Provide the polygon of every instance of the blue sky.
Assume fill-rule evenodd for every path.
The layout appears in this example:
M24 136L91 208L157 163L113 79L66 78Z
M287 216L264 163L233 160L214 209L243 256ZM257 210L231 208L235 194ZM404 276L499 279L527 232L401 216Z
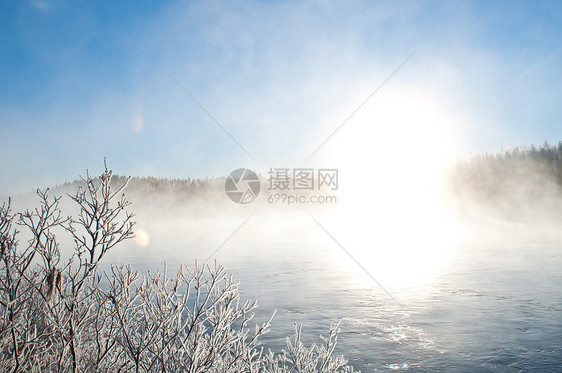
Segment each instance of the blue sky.
M236 168L297 167L414 51L414 55L310 161L314 165L335 162L350 151L363 153L367 167L369 157L390 157L391 146L412 155L447 142L446 158L481 151L494 151L511 145L562 141L562 2L556 1L275 1L103 2L39 0L35 1L5 1L0 4L0 144L5 159L0 163L0 196L73 180L87 168L98 173L106 156L110 165L118 174L184 177L223 175ZM152 56L229 131L258 161L252 159L153 61ZM433 114L417 119L424 107L431 107ZM407 124L393 122L394 117L406 118ZM435 128L430 118L442 118Z

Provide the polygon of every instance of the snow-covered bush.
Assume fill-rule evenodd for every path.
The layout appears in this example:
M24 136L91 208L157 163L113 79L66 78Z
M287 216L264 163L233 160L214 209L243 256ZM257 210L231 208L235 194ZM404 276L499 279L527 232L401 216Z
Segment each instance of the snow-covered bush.
M79 213L74 217L63 217L59 203L61 197L50 197L47 191L37 191L40 204L38 208L20 213L11 213L9 201L0 207L0 371L13 372L140 372L353 372L343 357L333 357L338 331L337 324L332 327L322 346L305 347L300 341L301 329L297 327L294 341L287 339L287 350L277 354L263 349L258 338L269 331L271 318L262 325L249 326L258 303L240 300L237 283L219 266L195 266L191 269L183 267L169 278L166 270L142 276L128 265L114 266L107 273L99 270L99 262L110 249L133 236L133 215L126 212L129 204L123 192L127 182L112 191L111 182L112 172L106 168L100 178L85 177L81 189L68 197L78 205ZM72 256L65 262L61 257L56 234L68 234L74 243ZM18 227L30 237L26 243L19 242Z

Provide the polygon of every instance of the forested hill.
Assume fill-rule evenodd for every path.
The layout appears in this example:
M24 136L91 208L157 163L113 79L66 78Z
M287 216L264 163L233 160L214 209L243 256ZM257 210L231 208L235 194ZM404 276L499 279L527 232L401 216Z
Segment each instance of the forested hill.
M225 179L224 177L186 178L187 179L174 178L154 177L150 176L146 177L135 176L130 178L126 191L127 195L143 196L163 194L164 195L173 195L185 198L190 198L200 196L205 196L219 192L223 192ZM83 180L76 180L56 187L55 190L70 190L75 191L77 187L83 185ZM120 175L113 175L111 182L115 187L123 185L128 177Z
M457 162L447 173L446 184L450 193L459 204L472 203L491 206L508 207L512 209L533 205L556 204L562 205L562 142L552 146L546 142L540 146L529 146L513 147L499 152L474 154ZM187 200L201 198L209 199L224 198L224 187L225 177L185 178L139 177L132 177L127 188L127 195L138 198L165 196L172 196L174 200ZM74 192L79 185L83 185L81 179L55 187L56 192ZM114 175L111 182L120 186L126 180L126 176ZM267 180L267 176L261 175L262 180Z
M453 196L462 203L472 202L510 208L512 210L522 208L548 206L557 208L562 202L562 142L552 146L546 142L541 146L530 146L514 147L495 153L488 153L473 155L457 163L451 170L448 176L449 186Z

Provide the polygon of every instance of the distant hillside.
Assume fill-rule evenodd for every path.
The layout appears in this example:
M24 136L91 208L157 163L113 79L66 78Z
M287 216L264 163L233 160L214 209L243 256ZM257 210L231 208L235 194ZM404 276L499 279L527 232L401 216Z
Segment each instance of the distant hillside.
M543 208L558 209L562 204L562 141L555 145L551 145L546 142L542 146L514 147L495 153L487 153L474 155L457 163L450 171L448 179L448 186L453 196L461 207L470 204L501 208L510 213L516 213L526 209Z
M131 197L143 197L165 195L187 200L193 198L205 197L219 193L223 193L225 178L221 177L189 178L184 179L174 178L154 177L150 176L146 177L142 177L137 176L131 178L126 189L126 194ZM83 180L75 180L72 182L67 182L52 189L58 194L63 193L73 193L79 186L83 186ZM114 175L111 180L111 184L116 186L121 185L126 181L127 176L119 175Z
M562 211L562 142L552 146L546 142L540 146L535 145L514 147L494 153L484 153L472 155L458 162L447 171L446 185L453 202L462 210L476 206L500 209L504 212L511 214L535 208L546 208ZM204 199L208 202L215 201L225 201L224 187L225 177L185 178L187 179L154 177L132 177L126 190L129 200L150 199L158 203L164 199L173 203ZM77 180L52 188L56 194L74 193L82 181ZM111 181L116 185L121 185L127 177L116 174ZM259 175L262 180L267 180L267 175Z

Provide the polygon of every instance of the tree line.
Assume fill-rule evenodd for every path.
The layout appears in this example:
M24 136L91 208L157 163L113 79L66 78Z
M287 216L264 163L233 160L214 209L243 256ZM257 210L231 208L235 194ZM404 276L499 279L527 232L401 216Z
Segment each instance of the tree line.
M543 145L538 146L534 145L508 148L499 152L475 154L458 161L451 169L449 175L449 186L456 197L468 198L477 202L502 202L524 204L543 202L547 200L558 199L562 194L562 142L552 145L545 141Z

